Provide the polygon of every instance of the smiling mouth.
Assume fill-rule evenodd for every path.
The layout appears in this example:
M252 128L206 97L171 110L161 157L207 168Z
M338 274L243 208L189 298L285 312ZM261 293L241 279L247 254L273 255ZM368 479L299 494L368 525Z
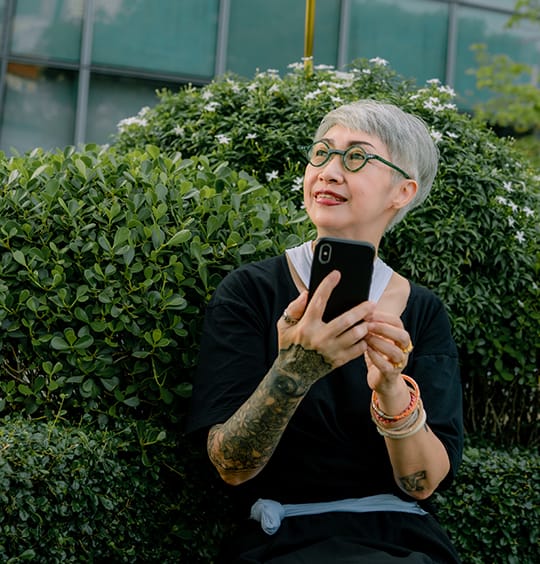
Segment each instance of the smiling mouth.
M327 191L321 191L315 193L315 201L320 202L329 203L327 202L340 203L347 201L347 199L333 192Z

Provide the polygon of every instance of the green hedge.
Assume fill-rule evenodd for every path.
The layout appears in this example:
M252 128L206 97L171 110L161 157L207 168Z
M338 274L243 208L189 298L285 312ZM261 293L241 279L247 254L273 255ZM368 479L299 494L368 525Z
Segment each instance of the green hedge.
M464 452L463 463L455 483L450 491L436 494L438 516L456 545L465 564L491 564L495 563L516 564L532 564L540 561L540 457L537 450L515 448L504 450L486 446L480 447L468 446Z
M31 421L19 416L5 418L0 431L0 560L12 564L23 561L48 564L83 562L165 564L172 563L211 564L220 539L230 530L231 520L225 490L205 467L186 463L186 444L174 445L141 432L136 423L125 423L114 430L99 430L85 424L74 426L61 421ZM465 450L464 462L453 490L436 496L439 518L456 544L465 564L492 564L498 561L513 564L537 564L539 551L540 513L540 457L522 449L506 451L468 446Z
M460 353L465 389L467 430L495 436L499 441L527 443L539 440L536 416L539 407L538 380L538 353L540 346L538 211L539 207L540 175L519 154L508 139L498 139L484 124L456 111L453 91L435 79L420 87L402 79L382 59L361 60L346 73L323 68L306 77L301 65L295 65L284 78L271 71L260 73L250 80L229 76L198 89L187 87L175 92L161 91L158 104L119 124L115 147L124 151L150 143L166 151L179 151L186 157L203 153L216 162L226 160L232 168L246 170L264 184L301 204L301 177L304 165L297 147L307 143L323 115L338 104L366 97L388 100L420 116L427 122L442 154L440 169L430 198L382 241L381 252L386 261L408 277L435 290L448 307Z

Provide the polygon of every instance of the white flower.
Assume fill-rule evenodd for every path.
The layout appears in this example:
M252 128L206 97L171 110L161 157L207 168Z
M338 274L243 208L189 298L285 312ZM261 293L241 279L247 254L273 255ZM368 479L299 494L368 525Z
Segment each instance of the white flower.
M266 178L268 182L271 182L273 180L278 178L279 174L280 173L276 170L271 171L273 172L267 173L266 174Z
M442 85L439 87L439 91L443 93L449 94L450 96L454 97L457 95L456 94L455 90L451 87L447 85Z
M210 102L204 106L204 110L210 112L215 112L217 108L218 108L220 104L217 102Z
M451 138L456 139L460 136L459 135L453 132L447 132L447 136Z
M255 83L252 83L248 85L247 90L251 92L257 89L258 87L259 86Z
M441 80L437 78L427 79L426 83L430 84L434 84L436 85L440 84Z
M150 107L148 106L143 106L139 111L137 115L140 117L142 117L147 114L150 110Z
M201 96L204 100L208 100L212 98L215 95L209 90L203 90Z
M304 98L306 100L310 100L315 98L320 94L323 92L319 89L317 89L312 92L308 93Z
M511 181L506 181L504 182L503 183L503 188L508 192L513 192L512 183Z
M288 68L295 70L300 70L304 68L304 67L303 63L297 62L296 62L288 65Z
M147 126L147 120L141 118L136 116L123 119L119 122L118 121L117 127L119 131L123 131L130 126L134 125L143 127Z
M334 69L334 65L320 64L319 65L315 65L314 68L316 70L332 70Z
M331 96L331 100L336 104L340 104L344 101L338 96Z
M502 196L497 196L496 199L497 202L504 205L508 205L508 201Z
M515 225L516 221L513 217L508 217L508 223L510 227L513 227Z
M518 241L520 243L524 243L525 241L525 235L523 231L518 231L515 235L515 237Z
M389 63L388 61L380 57L370 58L369 62L375 64L375 65L384 66L388 65Z
M246 135L246 139L249 140L258 138L256 133L249 133Z
M173 132L173 133L179 137L183 137L185 132L184 128L178 125L174 127Z
M277 84L273 84L268 90L269 95L270 93L279 92L279 86Z
M371 70L369 69L362 69L362 73L368 75L372 74L371 73Z
M523 211L528 217L534 216L534 212L531 208L527 207L525 207L524 206Z
M301 176L299 176L294 179L292 188L290 190L294 192L301 191L303 187L303 177Z
M431 130L430 132L431 136L435 142L435 143L439 143L442 139L443 138L443 134L440 132L435 130Z
M335 71L334 76L341 81L347 86L351 86L353 84L354 80L354 73L350 73L341 71ZM343 87L343 85L339 84L340 85L336 84L336 86L341 87Z
M227 136L223 134L218 134L216 136L218 143L222 144L226 144L230 143L231 139Z
M519 209L518 205L511 201L508 201L508 205L512 210L515 213Z

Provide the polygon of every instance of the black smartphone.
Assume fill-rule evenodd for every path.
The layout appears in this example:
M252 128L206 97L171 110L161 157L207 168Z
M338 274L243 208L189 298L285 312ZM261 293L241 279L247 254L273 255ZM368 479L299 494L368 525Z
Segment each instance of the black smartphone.
M309 290L309 300L323 279L334 270L340 271L341 277L339 282L330 295L322 320L328 322L346 311L368 299L372 276L375 254L375 248L371 243L363 241L346 240L337 238L323 237L317 241L314 251Z

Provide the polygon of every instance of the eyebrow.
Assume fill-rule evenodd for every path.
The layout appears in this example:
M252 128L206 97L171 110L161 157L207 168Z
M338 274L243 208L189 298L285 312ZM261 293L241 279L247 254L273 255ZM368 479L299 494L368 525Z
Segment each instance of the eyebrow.
M367 141L359 140L351 140L348 145L348 147L355 145L368 146L372 148L373 150L376 147ZM323 138L319 141L324 141L333 146L335 146L335 143L333 139L327 138Z

